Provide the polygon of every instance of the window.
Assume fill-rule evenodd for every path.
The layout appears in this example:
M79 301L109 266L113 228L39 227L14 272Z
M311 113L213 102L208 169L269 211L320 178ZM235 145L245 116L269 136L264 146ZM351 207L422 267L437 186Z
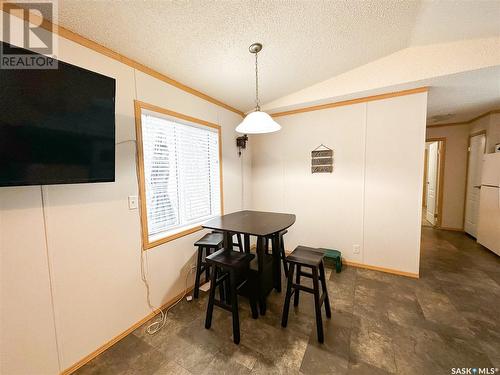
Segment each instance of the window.
M150 248L201 229L200 224L222 212L221 156L220 126L140 102L136 102L136 123L141 203L141 215L144 249Z

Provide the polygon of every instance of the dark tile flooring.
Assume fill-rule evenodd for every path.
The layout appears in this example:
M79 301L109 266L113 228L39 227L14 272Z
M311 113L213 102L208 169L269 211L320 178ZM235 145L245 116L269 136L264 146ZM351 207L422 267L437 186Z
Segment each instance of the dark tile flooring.
M234 345L231 338L231 319L229 313L216 308L211 331L204 328L206 295L193 303L184 301L172 309L164 330L152 336L145 333L144 325L79 370L79 374L302 374L449 374L454 367L500 367L500 258L480 246L464 234L422 228L421 278L417 280L379 272L347 267L339 274L329 271L328 285L332 309L332 320L324 318L325 341L323 345L317 343L314 322L313 296L304 295L298 308L290 311L289 326L284 330L280 324L284 294L271 293L267 315L256 320L251 319L247 301L240 298L241 332L241 345Z

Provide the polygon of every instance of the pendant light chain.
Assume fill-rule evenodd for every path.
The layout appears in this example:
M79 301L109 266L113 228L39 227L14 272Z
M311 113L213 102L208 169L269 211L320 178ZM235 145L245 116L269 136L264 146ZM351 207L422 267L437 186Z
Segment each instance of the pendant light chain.
M241 134L245 134L245 137L237 137L237 145L239 148L245 138L246 140L246 134L259 134L272 133L281 130L281 127L268 113L261 111L259 95L259 82L258 59L258 54L262 49L262 43L252 43L248 49L250 53L255 54L255 110L248 113L240 124L234 129Z
M258 53L255 53L255 70L256 88L256 110L259 111L260 111L259 91L258 88Z

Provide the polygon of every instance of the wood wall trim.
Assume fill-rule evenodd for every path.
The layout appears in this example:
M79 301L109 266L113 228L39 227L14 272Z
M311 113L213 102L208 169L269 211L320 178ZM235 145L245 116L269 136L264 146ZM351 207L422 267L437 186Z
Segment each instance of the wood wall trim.
M406 90L381 94L369 96L353 99L330 103L302 108L286 111L271 114L272 117L278 117L291 115L314 111L333 108L343 106L386 99L401 96L409 95L419 93L426 92L430 89L427 87L421 87L417 88Z
M432 125L428 125L425 127L430 128L437 128L442 127L453 126L468 125L484 117L494 114L500 113L500 109L495 109L497 110L491 110L487 112L481 114L469 120L461 122L448 123Z
M220 184L220 199L221 211L221 215L224 215L224 202L223 171L223 166L222 137L222 129L219 129L218 132L219 152L219 164Z
M377 271L388 273L396 275L409 277L412 278L419 278L419 274L418 273L414 273L403 271L396 270L389 268L382 267L369 265L344 259L343 258L343 263L351 266L359 268L372 270Z
M471 123L476 121L486 116L493 114L500 113L500 109L495 109L497 110L492 110L485 113L479 115L469 120L468 123Z
M439 148L438 166L439 170L439 178L438 185L439 189L438 196L439 201L438 202L438 222L437 224L438 228L442 226L443 215L444 185L444 181L446 162L446 138L442 138L439 142L440 147Z
M135 323L130 327L112 339L101 346L97 349L80 360L71 366L61 372L61 375L68 375L73 373L77 370L108 349L115 344L138 328L152 318L157 315L160 311L168 308L180 299L184 294L189 294L194 288L194 284L186 289L186 291L183 291L168 301L159 308L149 314L139 321Z
M426 128L428 129L444 127L453 126L467 125L470 123L468 122L457 122L455 123L449 123L433 125L427 125Z
M349 265L354 267L373 270L392 274L409 277L414 278L419 278L419 274L396 270L389 268L374 266L369 265L362 263L352 261L342 258L343 264ZM293 252L290 250L286 250L285 248L285 252L287 256ZM256 246L252 245L250 249L255 250Z
M136 100L134 101L136 108L143 109L173 117L184 120L190 122L206 126L215 129L219 131L221 130L221 126L217 124L200 119L187 115L167 109L151 104L142 101Z
M219 159L220 191L221 213L222 215L224 212L223 175L222 156L222 131L221 126L207 121L186 115L167 109L140 101L134 100L134 107L137 145L136 149L137 155L137 174L139 182L139 192L142 246L143 250L147 250L176 239L196 232L204 229L200 226L196 226L154 241L149 240L148 229L145 182L144 165L144 155L142 135L142 120L141 118L142 110L146 110L183 120L189 122L209 127L217 131L219 143Z
M426 183L428 175L428 150L429 149L425 148L424 153L424 168L423 191L423 195L422 202L423 202L422 206L423 208L427 208L427 185Z
M41 24L41 27L62 37L122 63L153 77L179 89L207 101L244 117L243 112L224 103L206 94L179 82L170 77L132 59L118 53L96 42L82 36L59 25L50 22L37 15L27 11L15 4L6 2L3 0L0 3L0 9L5 12L11 14L17 17L34 24ZM9 9L16 9L23 10L22 17L15 12L9 13Z
M199 231L203 229L201 226L194 226L196 227L186 229L182 231L160 239L151 242L147 241L146 241L143 236L143 250L148 250L160 245L174 240L185 236ZM146 217L141 213L141 220L142 222L142 217ZM146 233L148 232L144 232L142 233Z
M474 137L480 135L485 135L486 138L487 134L487 130L483 129L484 130L477 131L469 135L469 140ZM485 143L484 152L485 154L486 152L486 145ZM470 143L469 146L470 148Z

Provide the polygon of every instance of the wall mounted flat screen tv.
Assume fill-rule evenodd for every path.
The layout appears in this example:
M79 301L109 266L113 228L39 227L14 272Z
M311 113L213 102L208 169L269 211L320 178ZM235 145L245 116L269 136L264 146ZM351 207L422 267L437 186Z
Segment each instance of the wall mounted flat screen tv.
M58 69L0 69L0 186L8 186L108 182L115 181L115 80L111 78L58 60ZM11 47L2 42L4 51ZM23 49L23 53L32 53Z

